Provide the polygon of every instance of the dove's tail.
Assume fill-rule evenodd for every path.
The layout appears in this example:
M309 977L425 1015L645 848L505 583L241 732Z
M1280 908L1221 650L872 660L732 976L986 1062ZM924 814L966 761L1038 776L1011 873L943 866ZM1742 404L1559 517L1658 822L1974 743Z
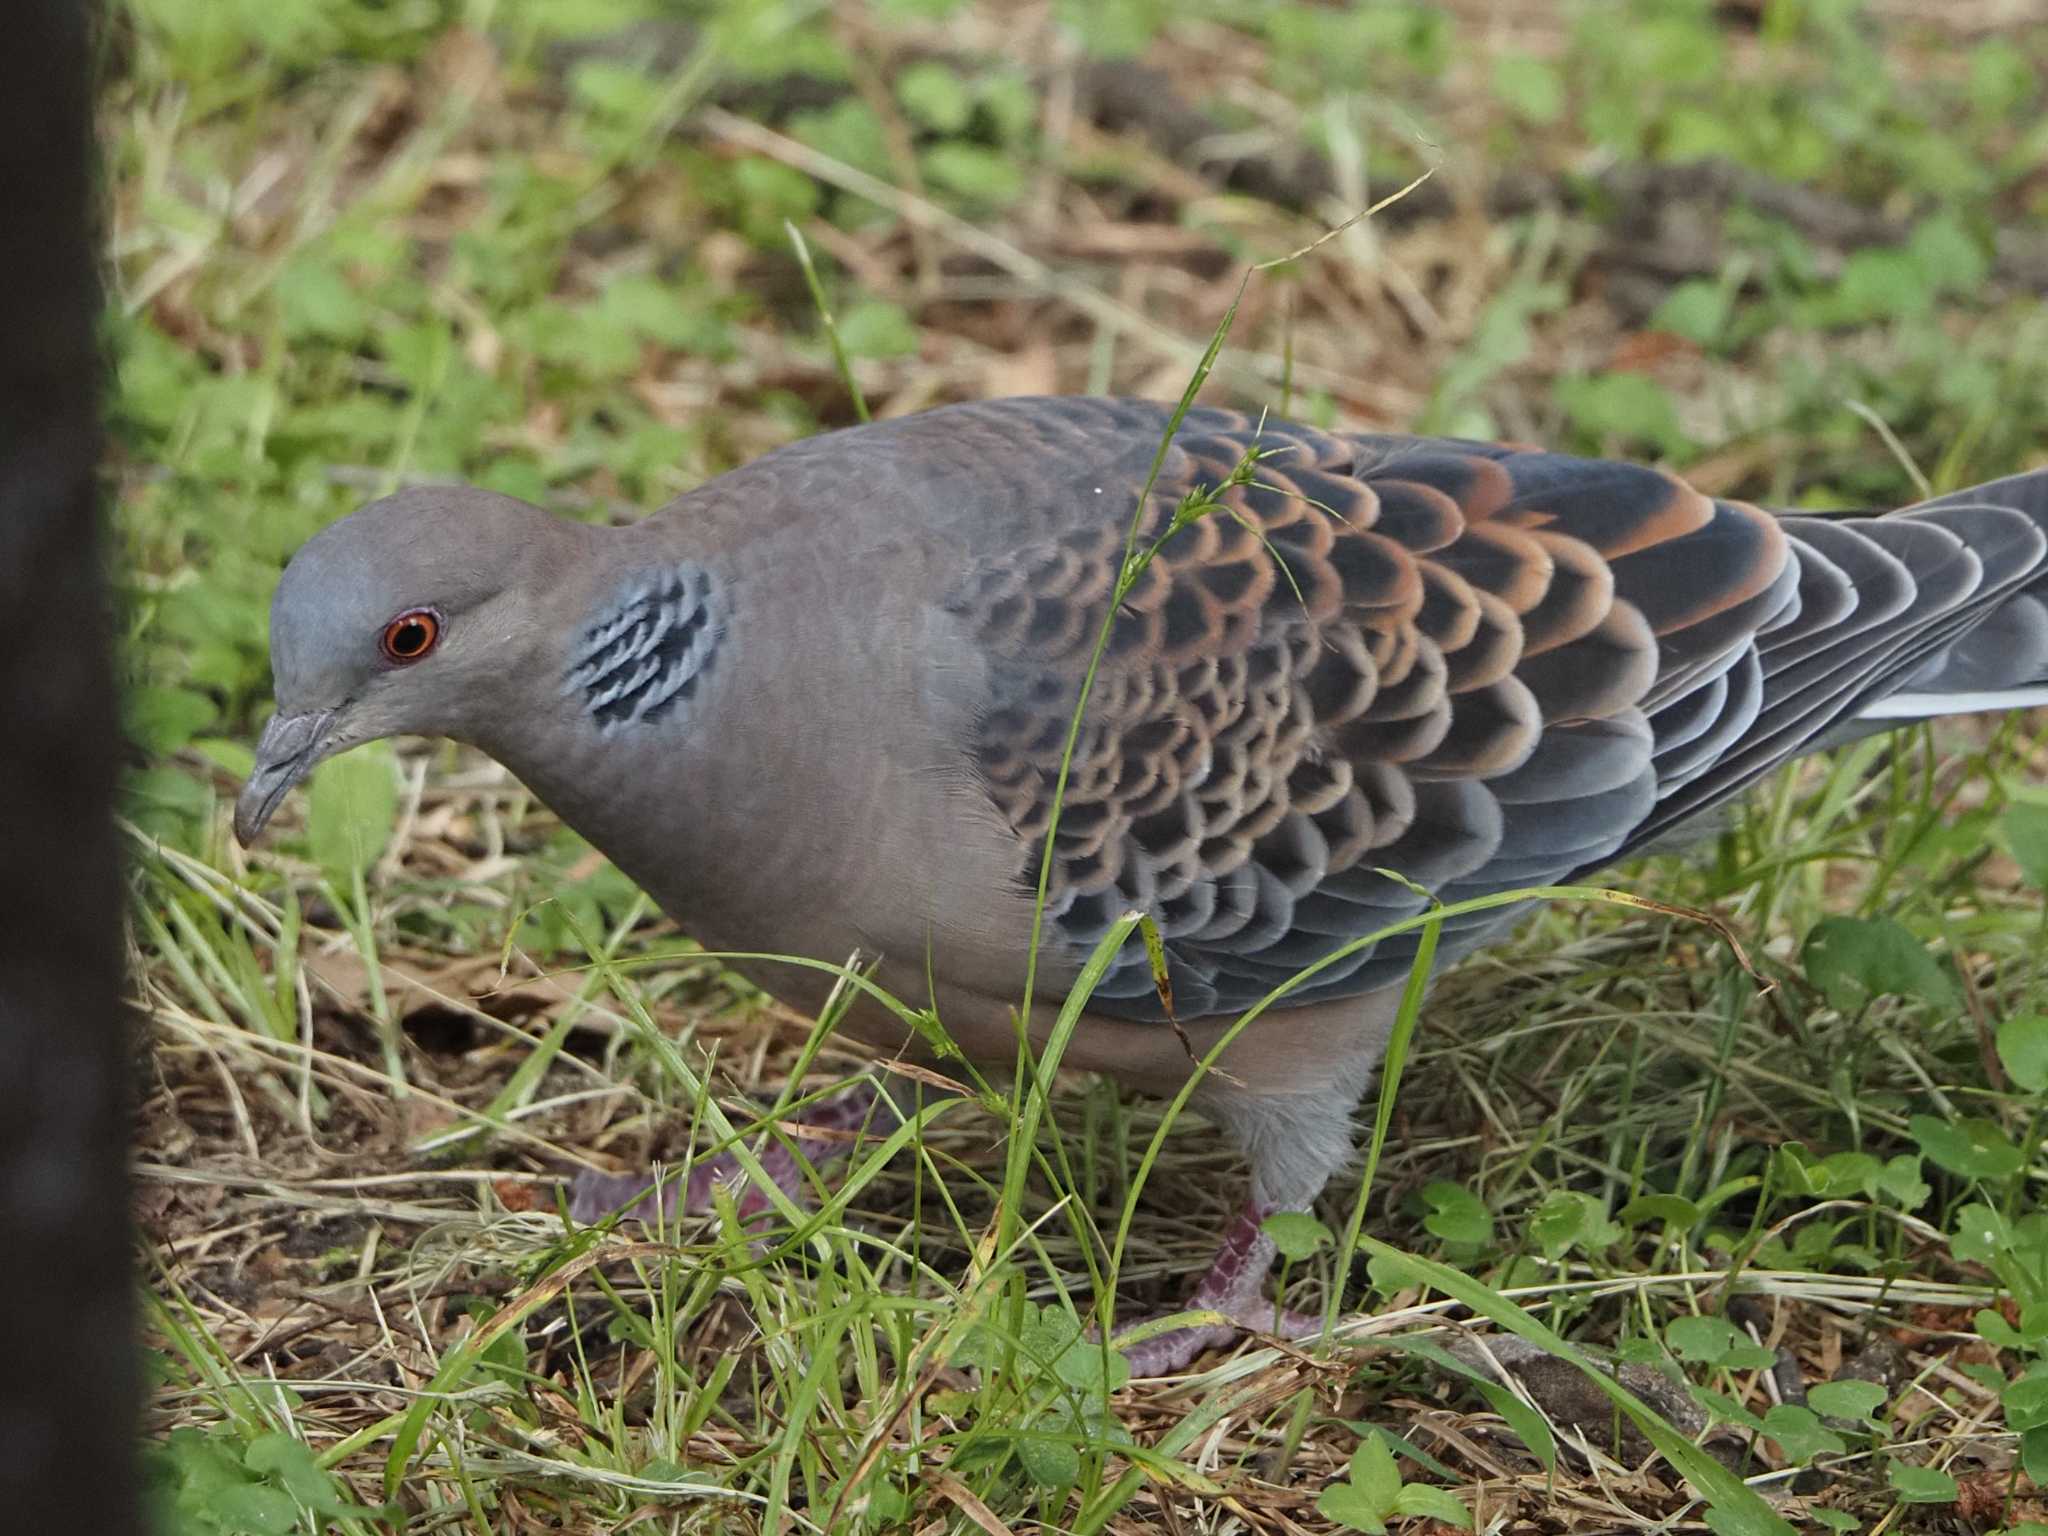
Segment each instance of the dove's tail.
M1904 510L1895 516L1917 517L1929 514L1953 527L1955 515L1982 508L2023 514L2039 537L2040 548L2019 529L2028 549L2013 548L2016 524L2012 518L1987 519L1982 526L1999 549L1982 551L1988 567L1994 560L2010 573L2003 591L1983 591L1978 618L1951 643L1917 662L1893 687L1870 699L1856 712L1859 721L1909 721L1943 715L2048 705L2048 467L1945 495Z

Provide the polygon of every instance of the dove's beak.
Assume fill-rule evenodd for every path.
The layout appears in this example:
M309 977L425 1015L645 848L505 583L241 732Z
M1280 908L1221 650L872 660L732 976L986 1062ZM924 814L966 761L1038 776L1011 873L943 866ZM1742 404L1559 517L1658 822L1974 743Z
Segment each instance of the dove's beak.
M255 765L235 806L234 832L238 842L247 847L257 839L287 792L304 778L325 754L333 709L294 714L277 713L264 728L256 748Z

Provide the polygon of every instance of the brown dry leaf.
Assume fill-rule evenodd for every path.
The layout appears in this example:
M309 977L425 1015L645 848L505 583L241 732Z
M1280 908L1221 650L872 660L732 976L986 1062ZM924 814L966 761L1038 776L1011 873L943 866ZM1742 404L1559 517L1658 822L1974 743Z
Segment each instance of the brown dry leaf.
M932 1487L951 1502L977 1526L990 1536L1014 1536L1014 1532L975 1493L949 1474L941 1472L931 1475L928 1480Z
M541 401L529 410L522 423L521 437L525 446L536 452L545 452L560 446L565 432L564 412L557 401Z
M1575 1366L1516 1336L1462 1334L1446 1346L1452 1357L1500 1380L1511 1373L1554 1426L1574 1433L1596 1449L1618 1450L1621 1459L1632 1464L1642 1462L1654 1449L1632 1422L1618 1417L1612 1401ZM1706 1417L1691 1397L1654 1368L1624 1363L1613 1373L1620 1383L1692 1438L1706 1427Z
M1700 351L1695 344L1683 337L1664 331L1646 330L1623 335L1610 354L1608 368L1616 372L1653 373L1669 362L1697 357Z
M400 1135L407 1144L416 1146L440 1131L460 1123L462 1117L443 1101L421 1094L409 1094L397 1104Z
M890 1059L878 1062L878 1066L889 1073L926 1086L943 1093L971 1098L973 1092L965 1085L937 1071L906 1061Z
M495 373L503 356L502 338L497 330L487 322L480 321L470 325L466 333L463 346L465 357L474 369L483 373Z
M991 397L1057 393L1059 385L1058 359L1050 341L1042 337L1014 352L993 355L983 367L983 387Z
M380 959L378 974L387 1000L398 1018L424 1007L442 1007L495 1019L548 1015L576 999L573 990L546 974L513 980L505 974L495 956L460 957L446 961L400 958L387 951ZM309 951L301 960L305 969L350 1011L366 1014L371 1011L370 971L357 950Z
M301 956L302 970L351 1012L369 1013L371 1005L370 969L357 949L352 948L309 951ZM387 954L377 969L384 993L395 1014L400 1015L424 1002L439 1001L433 981L406 965L393 962Z
M456 26L444 32L424 57L426 73L435 85L448 92L474 96L484 103L494 99L501 89L499 50L487 34L468 27Z
M1972 1525L1983 1528L2002 1523L2005 1510L2006 1478L1997 1472L1986 1471L1959 1479L1956 1506L1959 1515Z
M541 1187L529 1181L509 1179L494 1180L491 1187L500 1204L506 1211L516 1213L548 1210L552 1203L547 1200Z

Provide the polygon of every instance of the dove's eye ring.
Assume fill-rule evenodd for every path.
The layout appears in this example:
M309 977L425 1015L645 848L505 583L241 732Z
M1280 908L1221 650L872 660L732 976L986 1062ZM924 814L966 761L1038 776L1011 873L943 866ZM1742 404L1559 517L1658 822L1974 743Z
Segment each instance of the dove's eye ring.
M395 664L408 664L422 659L434 649L440 637L441 623L439 616L430 609L413 609L396 616L386 625L381 638L381 650L386 660Z

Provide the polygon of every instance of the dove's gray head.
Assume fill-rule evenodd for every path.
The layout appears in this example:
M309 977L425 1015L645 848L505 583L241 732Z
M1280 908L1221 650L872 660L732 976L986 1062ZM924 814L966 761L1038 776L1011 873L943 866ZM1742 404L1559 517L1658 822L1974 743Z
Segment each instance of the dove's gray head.
M501 696L536 628L534 606L550 575L573 558L577 529L524 502L467 487L409 489L370 504L322 531L299 550L283 573L271 609L271 645L276 713L258 741L255 767L236 806L235 833L245 844L257 836L283 797L318 761L356 744L396 734L469 736L492 708L509 708Z

